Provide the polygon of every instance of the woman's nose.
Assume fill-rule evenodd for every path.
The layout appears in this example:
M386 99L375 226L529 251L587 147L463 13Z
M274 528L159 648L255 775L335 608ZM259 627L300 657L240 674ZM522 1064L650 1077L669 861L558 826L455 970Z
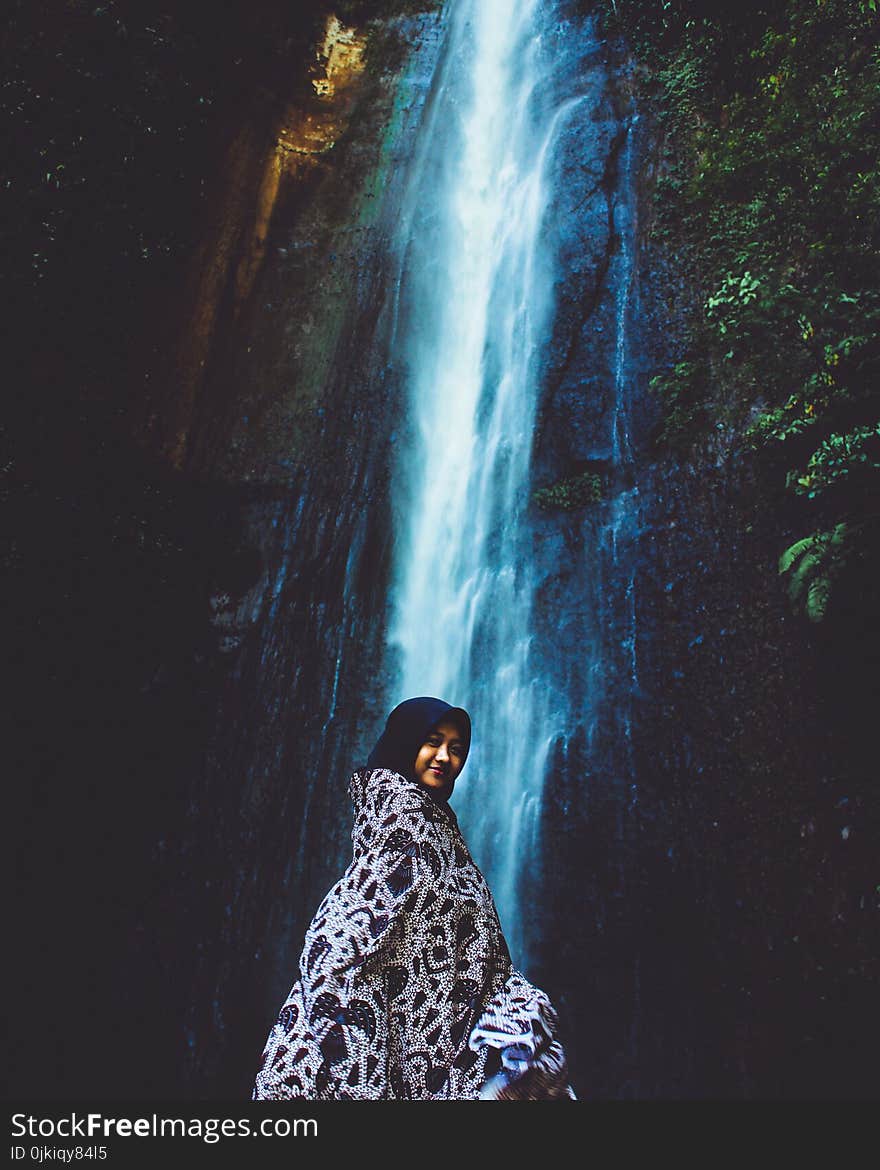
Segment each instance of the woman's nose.
M437 758L443 760L448 759L448 751L445 743L442 743L438 746L436 754Z

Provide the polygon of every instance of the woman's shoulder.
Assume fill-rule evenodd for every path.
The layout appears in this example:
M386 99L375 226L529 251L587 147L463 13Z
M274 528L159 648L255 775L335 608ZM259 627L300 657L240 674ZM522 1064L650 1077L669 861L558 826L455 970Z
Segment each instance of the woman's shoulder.
M368 822L393 828L397 823L423 827L427 832L442 830L453 823L453 814L441 806L415 782L394 771L383 768L364 768L353 772L349 784L349 792L355 808L356 824Z
M414 809L421 807L423 795L415 784L396 772L382 768L363 768L355 771L349 781L349 794L357 814L364 813L371 816L377 816L387 810L410 807Z

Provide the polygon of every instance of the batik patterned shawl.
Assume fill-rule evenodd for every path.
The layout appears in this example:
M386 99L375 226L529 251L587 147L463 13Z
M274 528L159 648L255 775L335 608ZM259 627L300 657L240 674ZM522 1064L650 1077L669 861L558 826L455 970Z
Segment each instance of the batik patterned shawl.
M355 771L348 786L356 811L353 860L343 877L324 898L307 933L297 979L271 1030L253 1092L254 1099L479 1099L491 1048L503 1052L503 1069L484 1090L483 1097L539 1099L571 1097L564 1054L555 1036L556 1016L548 998L513 969L490 890L466 847L453 812L412 781L385 769Z

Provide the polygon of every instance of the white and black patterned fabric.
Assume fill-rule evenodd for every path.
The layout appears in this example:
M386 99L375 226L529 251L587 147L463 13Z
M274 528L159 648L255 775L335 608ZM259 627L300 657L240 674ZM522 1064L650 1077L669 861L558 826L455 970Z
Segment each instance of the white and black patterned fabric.
M547 997L513 969L492 896L462 837L453 811L413 782L385 768L355 771L348 786L356 809L353 860L343 877L324 898L307 932L298 978L271 1029L253 1091L253 1099L479 1099L538 1099L571 1099L565 1056L555 1034L556 1016ZM493 1049L499 1073L487 1079L487 1058Z

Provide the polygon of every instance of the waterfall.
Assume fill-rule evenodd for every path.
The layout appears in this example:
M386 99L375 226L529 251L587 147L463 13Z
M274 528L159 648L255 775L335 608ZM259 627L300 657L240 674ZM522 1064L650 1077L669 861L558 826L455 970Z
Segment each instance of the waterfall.
M392 354L405 386L407 419L396 439L394 486L396 528L389 636L393 699L432 693L469 708L475 729L469 764L455 792L454 804L475 857L488 875L514 955L526 948L518 905L519 872L536 858L542 791L549 747L557 733L557 704L531 653L534 582L529 524L530 460L542 352L552 309L553 263L541 231L548 205L548 173L560 130L583 98L553 101L553 59L542 40L542 6L534 0L460 0L448 9L448 39L399 226L401 254Z

